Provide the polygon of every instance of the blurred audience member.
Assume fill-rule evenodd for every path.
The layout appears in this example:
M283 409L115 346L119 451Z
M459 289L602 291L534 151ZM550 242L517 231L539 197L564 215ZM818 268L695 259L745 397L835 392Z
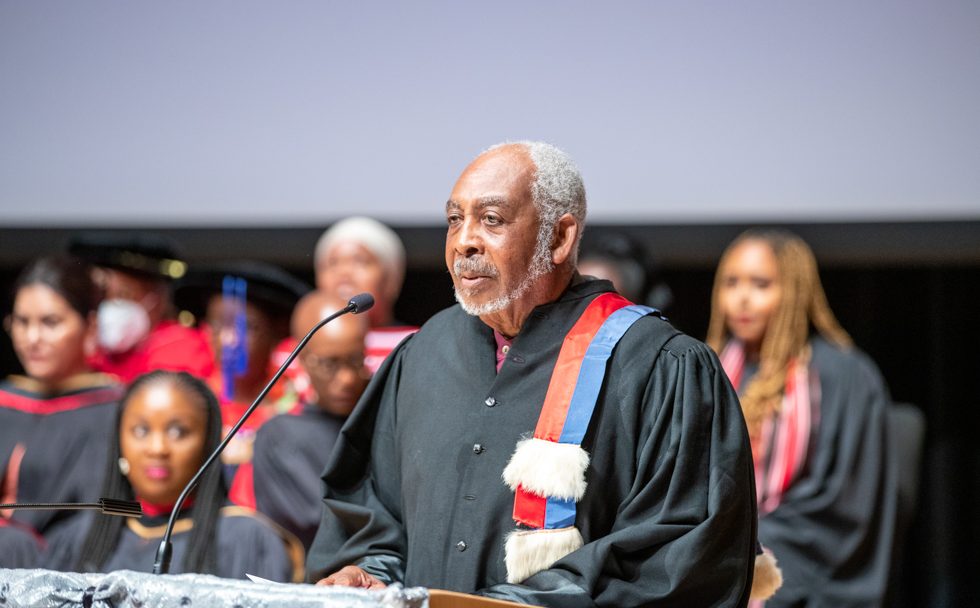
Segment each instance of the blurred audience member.
M205 340L197 330L183 326L174 320L171 296L171 282L183 276L187 265L178 259L173 244L155 233L86 233L75 236L69 247L70 252L97 266L96 281L103 287L105 298L98 310L98 347L92 359L93 368L116 375L125 383L146 372L161 369L188 372L199 377L209 377L213 368L212 359Z
M632 302L650 306L666 313L673 300L673 294L668 285L660 279L656 264L651 254L643 247L623 233L609 232L585 233L583 238L582 251L578 264L578 269L581 274L609 280L617 291Z
M114 517L88 512L50 538L50 545L44 559L46 567L63 570L107 572L122 569L150 571L169 515L183 489L221 439L220 414L216 398L202 381L188 374L162 371L139 377L129 388L118 411L103 491L106 496L139 501L144 509L142 518ZM226 507L220 467L212 467L201 479L195 491L185 503L174 528L172 573L206 573L228 578L244 578L247 573L282 582L297 580L302 568L302 550L295 538L242 507Z
M279 416L267 422L257 433L253 458L255 498L257 509L299 537L307 549L311 543L320 521L322 504L321 476L341 427L367 385L369 374L364 366L364 338L368 329L364 316L347 314L334 320L315 333L298 358L311 379L315 393L313 401L305 404L298 416ZM305 296L297 306L292 319L293 337L298 341L320 320L346 306L347 301L316 291Z
M856 348L829 308L811 249L799 237L781 230L749 230L738 237L725 251L716 274L707 342L719 353L724 369L738 391L751 439L755 464L760 541L773 552L783 572L784 584L766 606L880 606L888 577L896 503L895 474L887 467L885 415L890 399L878 369L868 357Z
M217 369L208 382L219 397L224 427L226 432L235 424L269 381L275 370L271 357L274 348L289 332L290 315L297 301L309 290L308 286L279 267L256 261L239 261L194 270L177 286L177 299L182 306L197 314L203 314ZM297 396L286 381L275 385L223 453L223 461L232 467L251 461L254 432L272 416L290 411L297 406Z
M367 314L371 328L366 338L366 365L372 375L391 351L406 337L419 329L394 320L394 307L402 286L406 267L405 250L397 234L382 223L367 217L352 217L340 221L324 232L316 244L314 262L317 289L345 300L362 292L368 292L375 297L375 305Z
M97 490L101 484L114 407L122 391L110 376L90 372L85 353L94 346L98 293L87 264L69 257L49 257L36 260L23 270L14 284L13 312L6 318L6 327L26 375L10 376L0 384L0 475L2 479L0 503L69 502L93 502L98 499ZM8 529L15 526L31 534L46 534L69 517L73 511L19 510L3 514L13 520L0 525L8 528L0 537L0 567L14 567L28 548L24 535Z

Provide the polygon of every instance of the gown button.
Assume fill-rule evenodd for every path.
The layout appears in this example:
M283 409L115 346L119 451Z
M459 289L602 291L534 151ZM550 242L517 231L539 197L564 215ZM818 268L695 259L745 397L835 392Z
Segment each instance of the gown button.
M478 443L474 444L472 449L474 454L478 454L476 455L482 454L485 450L484 445L483 447L481 443Z
M485 400L485 405L489 407L494 407L497 403L495 398L491 396Z
M464 541L460 541L456 544L456 548L461 552L465 551L467 547L467 545Z

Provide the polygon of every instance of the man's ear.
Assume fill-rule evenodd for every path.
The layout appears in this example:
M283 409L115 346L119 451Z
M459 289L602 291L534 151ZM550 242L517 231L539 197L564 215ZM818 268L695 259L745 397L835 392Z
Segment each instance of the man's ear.
M556 225L552 243L552 261L555 266L560 266L572 258L577 242L580 229L580 224L572 215L567 213L560 217Z

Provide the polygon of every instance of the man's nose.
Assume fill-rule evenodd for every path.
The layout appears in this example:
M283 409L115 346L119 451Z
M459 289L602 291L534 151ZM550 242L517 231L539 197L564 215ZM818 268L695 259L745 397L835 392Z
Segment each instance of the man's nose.
M343 386L347 386L355 383L358 378L358 370L348 365L342 365L337 371L334 378L334 382L338 385Z
M457 233L454 248L457 253L467 256L478 254L482 252L483 248L483 243L479 220L472 218L467 218L463 220L459 230Z

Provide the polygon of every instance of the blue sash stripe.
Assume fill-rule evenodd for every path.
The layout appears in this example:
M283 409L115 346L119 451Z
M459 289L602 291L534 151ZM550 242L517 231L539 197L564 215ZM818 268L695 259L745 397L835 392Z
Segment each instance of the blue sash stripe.
M550 497L546 501L545 520L544 529L557 529L567 527L574 525L576 516L576 502L572 499L566 500Z
M586 351L559 440L560 443L580 445L590 423L606 371L606 364L615 346L630 327L640 318L649 314L660 314L654 309L640 305L630 305L614 312L606 319L594 337ZM557 529L575 525L576 505L574 500L549 497L546 504L544 529Z
M640 305L630 305L616 311L607 318L594 337L586 351L558 443L581 444L590 422L606 371L606 363L615 346L628 329L640 318L656 311L652 308Z

